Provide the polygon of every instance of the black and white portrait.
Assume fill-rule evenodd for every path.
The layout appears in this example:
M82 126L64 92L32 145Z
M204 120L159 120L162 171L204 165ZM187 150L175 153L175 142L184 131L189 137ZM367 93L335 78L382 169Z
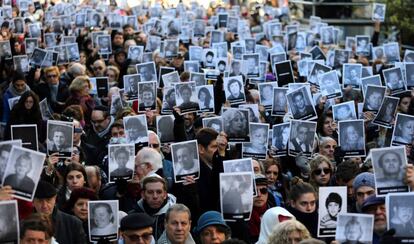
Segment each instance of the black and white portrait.
M221 73L221 74L225 73L228 69L227 64L227 58L217 58L216 62L216 66L215 69Z
M360 87L361 82L362 66L361 64L344 64L343 67L343 87L349 86L349 85L353 87L351 88L359 89Z
M131 101L136 100L138 97L138 84L141 80L141 76L138 74L134 74L130 75L125 75L123 76L124 88L124 93L125 93L128 100Z
M377 3L373 3L372 14L372 20L376 21L383 22L385 18L386 6L386 4Z
M4 141L0 142L0 182L2 181L10 154L11 150L13 146L17 147L21 147L22 145L22 141L20 140L10 140L8 141Z
M55 154L53 153L58 153L58 156L64 158L69 158L72 156L73 144L73 122L68 122L48 120L47 127L47 143L48 155Z
M405 66L405 71L406 77L407 89L411 90L414 86L414 62L407 63L406 61Z
M391 42L389 43L383 44L385 53L386 61L387 63L392 64L395 62L399 62L400 60L400 54L399 52L400 48L398 43L396 42Z
M41 37L41 30L42 32L40 24L30 24L28 25L30 37L34 38L38 38Z
M405 173L405 168L407 161L405 146L397 146L399 147L381 148L375 148L371 149L373 167L376 184L377 195L385 195L389 193L402 192L408 192L409 190L408 186L404 182Z
M260 119L259 108L258 104L241 104L237 106L240 108L249 110L249 122L256 123L258 123Z
M348 120L346 121L338 121L339 141L339 146L341 147L341 151L345 153L345 157L350 156L350 157L361 156L366 156L365 149L365 133L364 120Z
M194 20L193 27L193 35L196 37L201 37L205 35L205 29L206 25L204 21L204 20L199 19L201 20Z
M87 17L88 17L89 28L90 27L100 27L101 25L102 20L102 16L97 12L93 11L90 11Z
M108 148L108 152L109 182L115 182L118 180L128 180L132 179L134 171L135 148L133 144L109 144Z
M372 48L372 59L375 60L384 60L385 58L385 51L383 46L377 46Z
M14 140L22 140L22 147L36 151L38 151L38 140L37 125L35 124L25 124L23 125L11 125L11 139Z
M111 95L110 112L110 114L114 116L116 116L117 112L122 110L123 108L123 102L120 94L118 93Z
M175 140L174 133L172 129L170 128L174 128L174 119L175 119L173 115L161 115L156 117L157 134L159 138L161 143L167 143L174 142Z
M79 28L82 28L86 26L86 14L79 13L81 14L76 14L75 17L75 26Z
M250 216L250 212L253 206L253 174L250 172L238 172L234 173L220 173L220 193L221 213L223 214L223 218L227 221L245 220L249 220Z
M159 77L158 75L159 80L158 81L159 87L166 87L173 86L170 83L169 76L168 79L166 80L167 82L167 84L164 83L163 76L167 74L171 73L175 71L175 69L174 67L160 66L159 69Z
M229 76L242 76L242 77L244 76L242 72L242 60L232 60L231 63L230 67L230 71Z
M347 212L347 188L344 186L337 187L320 187L319 191L318 226L318 237L334 237L337 224L337 219L339 214Z
M215 49L203 49L203 61L204 67L209 68L215 68L216 57L217 57Z
M383 100L382 104L376 116L372 122L375 124L386 127L386 128L390 128L392 127L392 123L395 119L395 115L399 102L400 99L396 97L386 96L385 96Z
M225 33L221 31L220 31L215 30L211 31L211 37L210 42L211 44L216 43L222 42L225 41L225 35L224 35Z
M3 218L0 218L0 239L4 243L19 243L19 219L17 202L16 200L12 200L6 201L2 200L4 201L0 201L0 214Z
M310 157L313 150L313 146L315 138L316 127L317 123L315 122L296 120L290 120L290 134L289 136L290 140L288 145L289 151L289 155L295 156L300 153L303 153L304 156Z
M203 61L203 48L198 46L190 46L189 49L189 60L192 61L199 61L199 62Z
M374 216L369 214L360 214L342 213L338 215L336 231L335 238L340 243L372 243L373 237Z
M267 148L269 125L265 123L249 123L250 133L250 142L244 142L242 145L242 153L243 157L254 157L260 159L265 159L267 154Z
M195 82L187 82L185 83L181 83L175 84L175 94L176 104L180 109L182 114L183 113L193 112L200 109L198 102L197 94L196 90L196 86Z
M352 51L355 47L356 42L355 37L353 37L347 36L345 42L345 49L348 50Z
M72 44L68 44L65 46L69 61L70 62L80 61L80 55L77 43L70 43Z
M13 56L13 59L14 67L16 71L27 72L29 71L29 59L27 55L16 55L18 56Z
M58 52L58 65L60 65L68 63L68 57L65 46L55 46L54 49L54 51Z
M381 79L380 75L372 75L374 76L370 76L362 78L361 79L361 87L363 95L365 96L368 85L381 86L382 86Z
M33 200L35 190L41 174L43 168L43 164L46 157L46 155L32 150L21 147L17 147L13 146L11 150L7 163L4 175L3 174L2 185L7 185L11 186L14 191L13 195L17 198L29 201Z
M36 38L25 38L25 50L27 55L31 55L35 49L36 48L38 47L39 43L38 44L38 39Z
M20 17L17 17L13 19L14 27L14 32L17 34L23 34L25 30L25 26L24 19Z
M368 56L370 52L370 48L369 44L370 42L370 37L365 35L357 35L356 37L355 35L356 43L356 54L360 56Z
M397 115L394 128L392 140L392 145L411 145L413 141L414 137L414 116L404 114L400 113L397 113Z
M224 173L243 172L249 172L253 173L254 172L253 169L252 159L250 158L247 158L243 159L225 160L224 159L223 164Z
M222 117L220 116L214 116L216 117L212 117L202 118L203 128L210 128L214 130L219 133L223 131L223 126L224 128Z
M335 121L353 120L357 119L357 116L355 106L355 102L353 101L349 101L347 102L343 102L332 106L333 117Z
M138 83L138 111L143 112L147 111L148 110L155 110L156 108L156 81L153 81L149 82L142 82Z
M336 68L341 68L343 65L344 64L348 62L350 55L351 51L347 50L337 49L335 49L334 54L334 59L333 66Z
M153 35L149 35L148 38L148 40L145 47L145 50L148 51L152 52L158 49L160 49L161 43L161 38L158 36Z
M413 219L414 212L414 208L413 204L414 198L414 193L389 193L386 198L386 207L387 225L387 229L394 229L396 232L394 236L398 238L404 243L408 243L414 240L414 230L412 227L414 224L414 217Z
M249 109L231 108L223 108L222 119L223 117L224 130L228 137L228 141L250 142L249 131Z
M179 40L177 39L166 39L168 40L164 40L164 53L165 58L171 58L177 56L178 54Z
M370 111L376 113L379 111L383 99L385 94L386 88L382 86L378 86L368 85L367 88L365 95L363 111Z
M307 79L309 83L319 85L319 81L321 81L322 77L322 75L332 70L332 68L328 66L323 64L316 61L310 61L309 60L308 65L311 64L311 68L307 70L309 70L310 71Z
M229 16L227 22L227 31L230 32L237 33L238 28L238 24L239 18L238 18L234 16Z
M273 126L272 131L272 137L271 152L270 150L271 155L276 156L287 156L289 139L290 133L290 124L291 123L288 122L279 124Z
M12 59L12 54L11 50L10 41L6 40L8 41L0 41L0 57L4 57L6 59Z
M296 119L306 120L309 119L314 118L316 117L316 113L315 109L313 105L312 98L310 94L309 86L303 86L293 91L286 94L288 102L289 107L292 112L293 118Z
M260 77L259 60L259 54L255 53L253 54L243 54L242 59L243 57L243 72L246 76L248 78L258 78Z
M199 72L200 68L199 66L200 66L199 62L197 61L184 61L184 71L192 73L193 72Z
M215 111L214 102L214 89L213 85L205 85L203 86L198 86L196 87L198 100L199 106L199 111L202 112L210 112L210 113Z
M164 87L163 92L163 100L161 112L163 114L171 114L173 110L174 107L176 106L175 91L174 87Z
M400 93L406 90L406 85L403 79L403 74L400 67L397 67L388 69L382 71L384 76L385 83L388 89L390 89L392 95L399 93Z
M233 59L238 60L242 60L243 53L244 55L245 53L245 47L241 45L231 45L231 50L233 55Z
M185 177L190 176L194 176L194 179L198 179L199 175L200 167L198 149L198 145L196 140L189 141L171 144L171 149L173 162L174 176L176 183L185 181Z
M259 83L258 85L259 95L259 101L262 106L267 110L271 110L273 103L274 96L273 95L273 89L276 88L277 88L277 82L267 82L265 83Z
M147 144L148 142L148 134L146 118L145 114L140 114L142 115L130 116L124 117L123 121L126 134L127 143L134 144Z
M227 42L222 42L220 43L215 43L212 45L213 49L215 49L216 50L217 58L227 58Z
M244 103L246 98L245 96L243 82L243 77L241 76L231 76L229 77L225 77L224 80L224 88L227 102L228 100L230 104L235 104Z
M333 27L331 26L327 26L325 27L321 27L320 30L321 36L321 40L323 45L329 45L334 44L334 38Z
M98 48L98 53L101 54L111 54L112 52L111 38L110 35L100 35L98 36L97 37Z
M274 116L283 116L286 114L287 106L287 99L286 95L288 91L288 88L282 88L276 87L278 88L273 88L273 95L272 114Z
M322 74L321 78L319 82L320 89L322 96L326 96L327 100L328 99L339 97L342 97L342 92L337 73L335 70Z
M156 72L155 63L153 62L148 62L139 64L136 65L137 73L141 75L141 81L157 81L157 76Z
M42 64L47 54L47 51L43 49L37 48L35 48L30 58L29 64L33 67L40 67Z
M201 86L206 85L205 73L204 75L204 73L196 72L190 72L190 81L194 81L196 84L196 86Z
M117 240L118 228L118 222L119 224L118 215L118 200L107 200L105 201L88 201L88 219L89 235L89 239L91 242L99 240Z

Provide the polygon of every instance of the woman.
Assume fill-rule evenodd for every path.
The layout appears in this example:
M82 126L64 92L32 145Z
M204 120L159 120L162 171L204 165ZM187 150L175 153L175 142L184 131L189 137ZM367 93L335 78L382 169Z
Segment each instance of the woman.
M79 187L81 188L74 189L72 192L68 201L64 207L64 211L67 213L75 216L81 220L83 224L84 230L86 235L88 235L89 231L88 230L88 201L91 201L98 200L98 198L96 194L92 189L84 187Z
M109 87L113 87L118 86L118 80L120 72L118 68L116 66L110 65L111 66L107 66L106 73L106 75L108 78Z
M300 221L294 220L288 220L278 225L273 229L272 233L269 237L269 239L268 243L271 244L298 244L300 241L311 238L311 236L308 230Z
M262 217L262 219L260 229L260 233L258 242L255 243L258 244L267 244L268 242L269 237L272 233L272 230L281 223L288 220L293 219L295 219L295 217L285 209L281 207L274 207L267 210Z
M317 194L312 185L303 181L303 180L295 176L291 181L291 188L289 194L289 205L286 209L295 216L297 220L304 224L308 230L309 230L313 237L317 237L317 233L318 213L316 207L317 198Z
M57 204L59 208L59 209L63 209L66 203L69 199L73 190L81 187L88 186L87 178L87 174L85 170L84 166L78 163L70 163L66 168L65 172L63 176L64 182L63 186L60 189L58 193L57 200Z
M334 139L337 138L336 125L331 114L321 114L323 115L319 117L317 125L317 132L319 137L326 136L328 136L334 138Z
M68 106L76 104L81 106L83 112L85 117L85 121L90 121L92 111L95 106L95 103L93 99L89 94L92 87L88 76L79 76L74 79L69 87L70 95L67 101L66 102L66 106Z
M113 234L114 229L115 231L118 229L115 220L114 214L111 207L108 203L104 202L100 202L93 205L93 209L91 215L91 221L92 225L91 230L91 235L100 236L106 236L112 234Z
M396 130L394 140L395 141L402 144L411 144L414 138L414 121L412 118L400 116L399 115L398 120L400 120L396 126Z
M331 179L333 172L333 167L329 159L323 155L319 155L315 157L308 163L310 164L311 172L310 184L314 187L315 191L318 191L319 187L328 186L329 183Z
M267 128L260 125L258 125L252 124L254 125L250 125L251 133L251 142L246 145L247 144L242 145L244 146L244 150L243 150L245 153L260 154L266 155L267 149L267 142L268 132Z
M25 92L30 91L30 87L26 84L26 80L25 76L21 73L16 73L11 82L6 90L3 95L3 117L1 121L6 124L9 120L10 112L11 110L9 106L9 99L16 98L14 97L22 96Z
M281 165L274 157L273 159L269 158L269 159L264 160L263 159L262 164L264 168L265 175L268 181L268 187L269 191L274 197L276 201L276 205L279 206L284 206L284 199L286 198L286 194L285 189L286 189L284 179L283 181L282 169Z
M247 131L248 121L244 114L240 111L236 109L230 109L226 111L222 114L222 115L224 123L224 128L226 133L228 137L235 137L239 138L246 137L247 135Z
M199 91L198 93L198 97L199 101L200 110L211 112L213 108L213 101L209 91L206 87L202 87Z
M345 136L341 134L341 150L346 152L349 151L357 151L364 150L365 145L363 135L361 135L361 132L357 130L357 129L354 125L350 124L342 131L345 132ZM414 125L414 120L413 122L413 127Z

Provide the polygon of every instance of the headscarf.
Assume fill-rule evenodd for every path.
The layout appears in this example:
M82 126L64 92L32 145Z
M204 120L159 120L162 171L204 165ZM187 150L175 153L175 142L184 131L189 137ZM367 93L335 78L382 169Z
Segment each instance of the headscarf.
M268 239L272 232L273 228L277 225L285 220L290 219L295 219L295 217L288 211L284 208L280 207L275 207L268 209L264 214L262 218L260 229L260 233L258 242L255 243L258 244L266 244L268 243Z

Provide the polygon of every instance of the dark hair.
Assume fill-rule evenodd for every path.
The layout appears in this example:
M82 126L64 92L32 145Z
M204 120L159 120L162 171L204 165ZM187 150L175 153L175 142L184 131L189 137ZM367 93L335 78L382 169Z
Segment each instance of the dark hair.
M25 73L17 72L15 73L14 73L12 81L12 83L14 83L19 80L22 80L26 82L26 76L23 74Z
M33 213L31 216L26 219L23 220L20 224L20 239L24 238L27 231L30 230L44 232L45 234L46 239L50 239L53 235L54 232L53 227L52 221L50 217L46 215L38 213Z
M136 126L141 133L145 128L143 124L140 119L139 119L136 117L130 117L125 123L125 127L130 128Z
M66 182L68 174L72 171L77 171L81 172L84 178L85 182L85 186L88 186L87 178L87 174L85 169L83 165L78 163L73 162L68 165L67 164L66 170L64 174L64 183L66 186Z
M232 84L237 82L237 85L238 83L240 89L242 89L243 86L242 85L240 81L236 79L233 79L229 80L229 81L227 85L228 92L229 90L230 92L230 87Z
M165 179L161 177L154 175L156 176L150 176L144 177L143 181L142 182L142 190L145 191L146 189L146 184L151 183L162 183L164 192L167 192L167 183Z
M30 90L23 93L17 103L12 109L10 113L10 120L11 124L26 123L36 123L36 124L42 120L42 118L39 103L39 99L38 95L34 92ZM25 103L29 96L33 98L33 105L31 109L30 110L26 110L25 105ZM29 118L34 120L27 121L28 117L26 116L30 116L31 117Z
M82 107L79 105L74 104L65 108L62 114L68 117L71 117L79 121L85 120L84 119L84 115Z
M94 211L98 208L105 208L106 210L109 214L114 214L111 207L108 203L104 202L99 202L93 205L93 208L92 212L94 213ZM110 221L112 223L114 223L114 216L112 215ZM89 214L92 216L92 213ZM94 214L93 215L93 217L95 217Z
M82 188L77 188L72 191L69 199L66 203L64 208L65 212L72 214L73 214L72 210L78 200L82 198L94 201L94 200L98 200L98 196L96 195L95 191L89 188L85 187L80 187Z
M179 89L180 94L182 94L183 91L186 90L190 91L192 94L192 90L191 87L186 84L182 85Z
M105 118L107 118L110 114L109 115L109 110L107 106L99 105L93 108L94 111L99 111L103 112Z
M391 154L397 157L399 161L400 165L402 162L402 160L399 154L394 151L389 151L385 153L380 156L378 160L379 165L382 169L384 167L383 164L383 159L385 156L386 155Z
M316 198L317 194L314 189L312 185L308 183L297 177L293 177L291 181L291 188L289 194L289 199L293 201L297 201L302 195L307 193L311 193L315 195Z
M114 151L114 156L116 159L118 155L124 153L128 158L129 156L129 152L123 147L122 147L118 148L118 149Z
M356 164L350 160L346 160L338 165L337 168L335 175L336 179L337 180L341 180L344 182L348 182L356 177L360 170L357 164Z
M113 128L124 128L124 126L122 122L122 120L118 120L114 122L111 127L111 131Z
M197 143L205 148L207 148L211 142L217 138L218 134L214 129L210 128L203 128L199 130L196 135L195 138L197 141Z
M330 113L324 113L320 116L319 117L317 123L317 133L322 136L327 136L329 135L325 135L323 131L324 124L327 119L330 118L333 120L333 118L332 113L328 112Z
M326 208L328 208L328 205L330 202L334 202L339 204L339 208L343 207L342 206L342 200L341 196L337 193L335 192L331 192L326 199L325 204Z
M200 95L203 91L205 93L206 97L206 101L204 102L205 104L203 105L208 106L212 98L209 91L206 87L202 87L199 91L198 93L198 97L200 100Z

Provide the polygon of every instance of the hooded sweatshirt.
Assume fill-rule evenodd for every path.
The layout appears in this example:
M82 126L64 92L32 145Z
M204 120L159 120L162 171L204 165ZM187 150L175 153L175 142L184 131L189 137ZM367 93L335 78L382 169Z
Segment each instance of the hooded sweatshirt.
M260 228L260 232L259 239L256 243L257 244L266 244L268 243L268 239L276 225L280 224L280 220L284 218L295 219L295 218L290 212L285 209L281 207L274 207L267 210L262 217Z

